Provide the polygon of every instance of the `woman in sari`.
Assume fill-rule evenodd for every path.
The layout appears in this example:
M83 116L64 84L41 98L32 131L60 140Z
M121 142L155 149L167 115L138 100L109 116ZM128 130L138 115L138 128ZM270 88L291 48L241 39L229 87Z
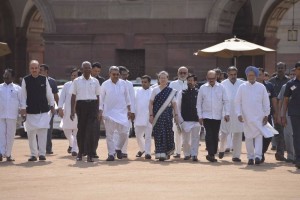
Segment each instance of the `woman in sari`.
M155 144L155 158L161 161L167 160L173 152L175 147L174 142L174 133L172 129L173 125L173 111L174 109L175 121L177 125L178 119L176 101L175 96L177 91L169 87L168 86L168 72L163 71L158 74L158 78L160 85L154 88L152 92L149 107L149 112L150 116L149 120L153 127L153 133Z

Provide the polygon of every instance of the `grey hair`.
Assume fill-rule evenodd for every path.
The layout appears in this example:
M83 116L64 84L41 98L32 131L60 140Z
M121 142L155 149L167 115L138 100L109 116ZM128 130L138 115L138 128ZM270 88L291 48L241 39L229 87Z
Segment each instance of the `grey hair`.
M166 75L168 78L169 76L168 72L164 71L160 71L162 72L159 72L157 75L159 79L161 75Z
M91 63L88 61L84 61L81 66L82 69L84 65L90 65L88 66L92 67Z
M111 66L109 69L109 73L111 73L111 71L118 71L119 73L119 67L115 66Z

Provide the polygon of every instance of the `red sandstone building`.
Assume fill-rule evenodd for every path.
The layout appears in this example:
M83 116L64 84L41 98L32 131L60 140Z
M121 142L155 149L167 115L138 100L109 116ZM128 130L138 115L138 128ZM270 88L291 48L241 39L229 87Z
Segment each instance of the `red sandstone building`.
M299 35L296 41L288 41L287 32L291 28L293 0L0 0L0 41L7 42L12 50L11 54L0 58L0 69L7 67L15 68L18 76L23 76L28 73L28 61L35 58L42 63L47 63L51 68L50 75L57 79L68 79L69 70L75 66L79 67L82 61L100 61L103 66L102 75L107 77L107 68L112 65L125 65L131 70L131 80L146 73L153 76L159 71L164 70L168 71L172 77L176 75L177 68L183 65L188 66L192 72L203 78L207 70L218 67L224 70L233 63L233 59L207 58L196 57L192 54L198 50L213 45L234 36L272 48L277 51L266 56L250 57L242 57L238 59L238 67L242 69L251 64L261 67L272 73L277 61L286 62L289 68L300 59ZM294 19L296 28L300 28L300 5L299 0L294 0Z

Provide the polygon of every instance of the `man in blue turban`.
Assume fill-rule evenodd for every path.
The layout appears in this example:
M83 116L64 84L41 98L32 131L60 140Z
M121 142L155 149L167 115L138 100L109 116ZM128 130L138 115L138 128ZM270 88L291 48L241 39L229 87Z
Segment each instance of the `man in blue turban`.
M238 117L239 121L243 123L243 129L245 136L245 141L247 152L248 161L248 165L253 165L255 159L255 164L260 164L262 157L262 152L263 134L266 138L271 136L265 136L264 128L267 123L270 112L270 103L267 91L264 85L256 81L256 79L259 75L259 69L253 66L248 66L245 71L247 78L247 82L240 85L235 98L235 110Z

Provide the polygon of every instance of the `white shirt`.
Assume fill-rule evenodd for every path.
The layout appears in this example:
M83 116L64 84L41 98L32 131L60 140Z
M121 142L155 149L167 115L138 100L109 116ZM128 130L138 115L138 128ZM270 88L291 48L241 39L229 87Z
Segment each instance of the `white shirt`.
M235 108L237 116L243 116L244 120L244 124L243 122L245 137L248 138L253 138L262 133L263 123L263 117L270 115L270 103L268 94L266 89L264 85L258 82L252 84L248 82L244 82L239 88L236 95L235 102Z
M70 92L72 81L68 81L70 82L65 83L63 87L60 95L58 104L58 108L63 108L64 112L64 115L62 121L61 119L60 127L64 129L77 129L77 118L76 114L75 117L73 121L70 119L71 109L71 98L72 94Z
M232 133L243 132L243 126L241 122L239 122L238 117L236 114L235 109L235 105L234 103L237 92L238 89L240 85L244 83L244 81L237 79L235 83L233 85L232 83L229 79L225 79L227 80L222 81L221 86L222 84L225 89L228 97L230 106L229 113L230 117L230 121L228 122L224 122L222 121L223 124L220 126L225 125L226 125Z
M135 118L134 125L137 126L148 126L149 124L149 104L152 91L152 89L150 88L146 90L144 88L140 88L136 91L135 102Z
M131 113L135 113L135 93L132 82L131 82L127 80L124 82L126 82L127 88L130 96L131 108Z
M8 84L8 86L6 83L2 83L1 85L0 83L0 118L15 119L17 119L18 115L19 109L21 106L22 99L21 94L21 87L13 83Z
M188 88L186 79L185 81L184 81L177 79L179 80L173 81L171 82L169 86L171 88L177 90L177 92L179 92Z
M50 85L48 79L46 79L46 96L49 106L53 106L54 108L55 103L54 96L52 92L51 86ZM24 79L22 81L22 87L21 85L22 91L22 100L21 107L22 109L26 109L27 105L27 94L26 83Z
M128 110L126 106L131 105L129 92L128 91L127 85L125 81L120 79L115 83L112 82L111 79L109 79L102 83L101 89L100 100L100 104L99 109L103 111L103 119L108 118L113 121L125 126L129 127L130 126L129 121L127 116Z
M199 119L202 118L220 120L222 119L222 113L224 107L224 111L225 115L229 115L229 111L230 107L228 99L226 92L224 88L220 83L216 82L214 86L213 87L208 83L206 83L200 87L197 98L197 111Z
M97 95L100 95L100 86L99 81L95 78L91 76L90 76L88 80L83 77L85 76L82 75L74 80L72 85L70 91L72 94L76 95L76 100L97 100Z

